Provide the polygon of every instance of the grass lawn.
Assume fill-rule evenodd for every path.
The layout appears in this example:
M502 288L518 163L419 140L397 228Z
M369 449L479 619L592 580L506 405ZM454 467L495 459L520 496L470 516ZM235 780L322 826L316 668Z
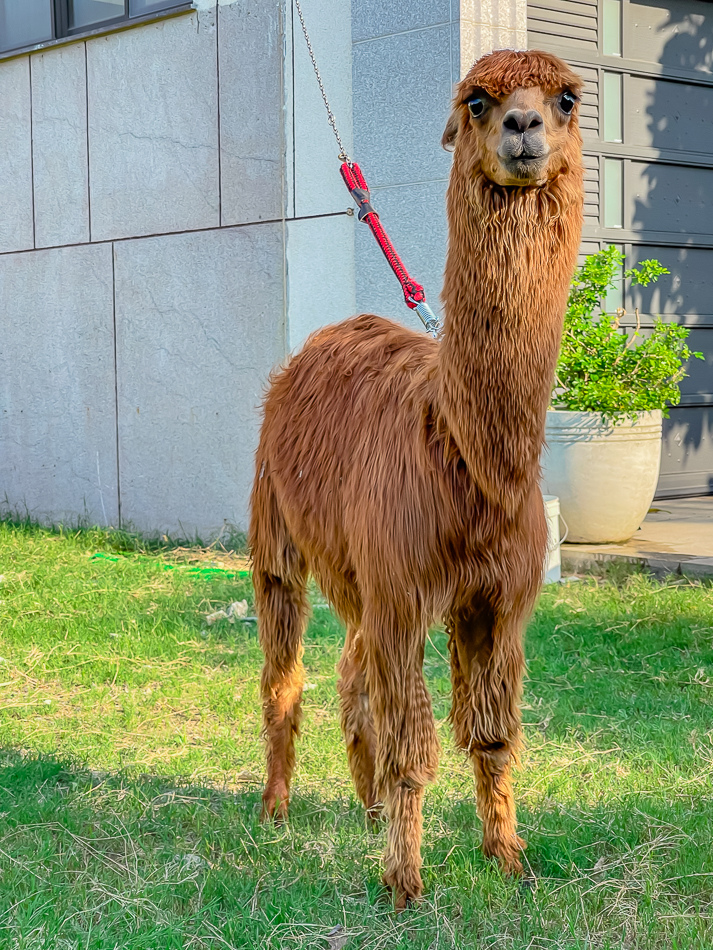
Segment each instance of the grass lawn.
M263 761L259 732L258 682L261 659L254 623L221 620L207 627L205 615L253 593L243 564L227 560L215 569L195 552L122 553L111 536L95 531L67 535L0 522L0 948L110 950L189 948L366 948L442 950L446 948L711 950L713 938L713 587L676 579L662 585L639 575L591 579L545 589L527 635L529 670L524 699L525 747L516 778L516 797L533 887L506 880L482 855L469 765L452 750L447 721L449 686L445 636L432 631L425 664L443 747L440 776L427 793L424 825L424 901L396 917L382 893L379 864L384 832L368 832L351 786L338 721L334 666L342 643L343 629L318 596L306 641L306 711L289 826L275 827L258 824Z

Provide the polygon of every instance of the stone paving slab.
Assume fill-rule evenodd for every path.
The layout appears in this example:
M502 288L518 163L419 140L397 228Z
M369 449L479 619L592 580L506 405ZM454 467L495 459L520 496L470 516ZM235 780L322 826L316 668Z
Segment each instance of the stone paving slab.
M637 564L659 575L682 573L698 577L713 577L713 495L693 498L667 499L654 503L642 526L631 540L622 544L562 544L562 572L586 572L598 564L609 561Z

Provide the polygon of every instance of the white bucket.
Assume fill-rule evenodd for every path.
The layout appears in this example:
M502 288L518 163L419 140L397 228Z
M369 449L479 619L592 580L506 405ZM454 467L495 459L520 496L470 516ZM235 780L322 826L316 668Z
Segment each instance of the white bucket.
M544 505L548 528L548 541L544 575L544 583L557 583L561 577L560 529L559 527L560 509L559 497L552 495L543 495Z

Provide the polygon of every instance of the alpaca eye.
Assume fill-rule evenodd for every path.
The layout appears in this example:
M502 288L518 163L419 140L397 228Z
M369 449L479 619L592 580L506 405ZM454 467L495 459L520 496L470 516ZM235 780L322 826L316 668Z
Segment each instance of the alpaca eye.
M482 99L476 97L467 101L467 105L471 115L475 118L481 117L485 109L485 105Z
M577 101L578 101L576 96L570 92L566 91L560 96L559 105L562 111L567 115L571 114Z

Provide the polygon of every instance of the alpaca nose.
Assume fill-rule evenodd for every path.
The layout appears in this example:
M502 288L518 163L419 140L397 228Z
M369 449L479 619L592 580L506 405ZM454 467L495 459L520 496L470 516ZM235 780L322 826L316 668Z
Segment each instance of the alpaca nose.
M543 120L541 114L535 110L526 111L518 109L511 109L505 116L503 120L503 128L510 132L521 134L531 131L539 130L543 125Z

